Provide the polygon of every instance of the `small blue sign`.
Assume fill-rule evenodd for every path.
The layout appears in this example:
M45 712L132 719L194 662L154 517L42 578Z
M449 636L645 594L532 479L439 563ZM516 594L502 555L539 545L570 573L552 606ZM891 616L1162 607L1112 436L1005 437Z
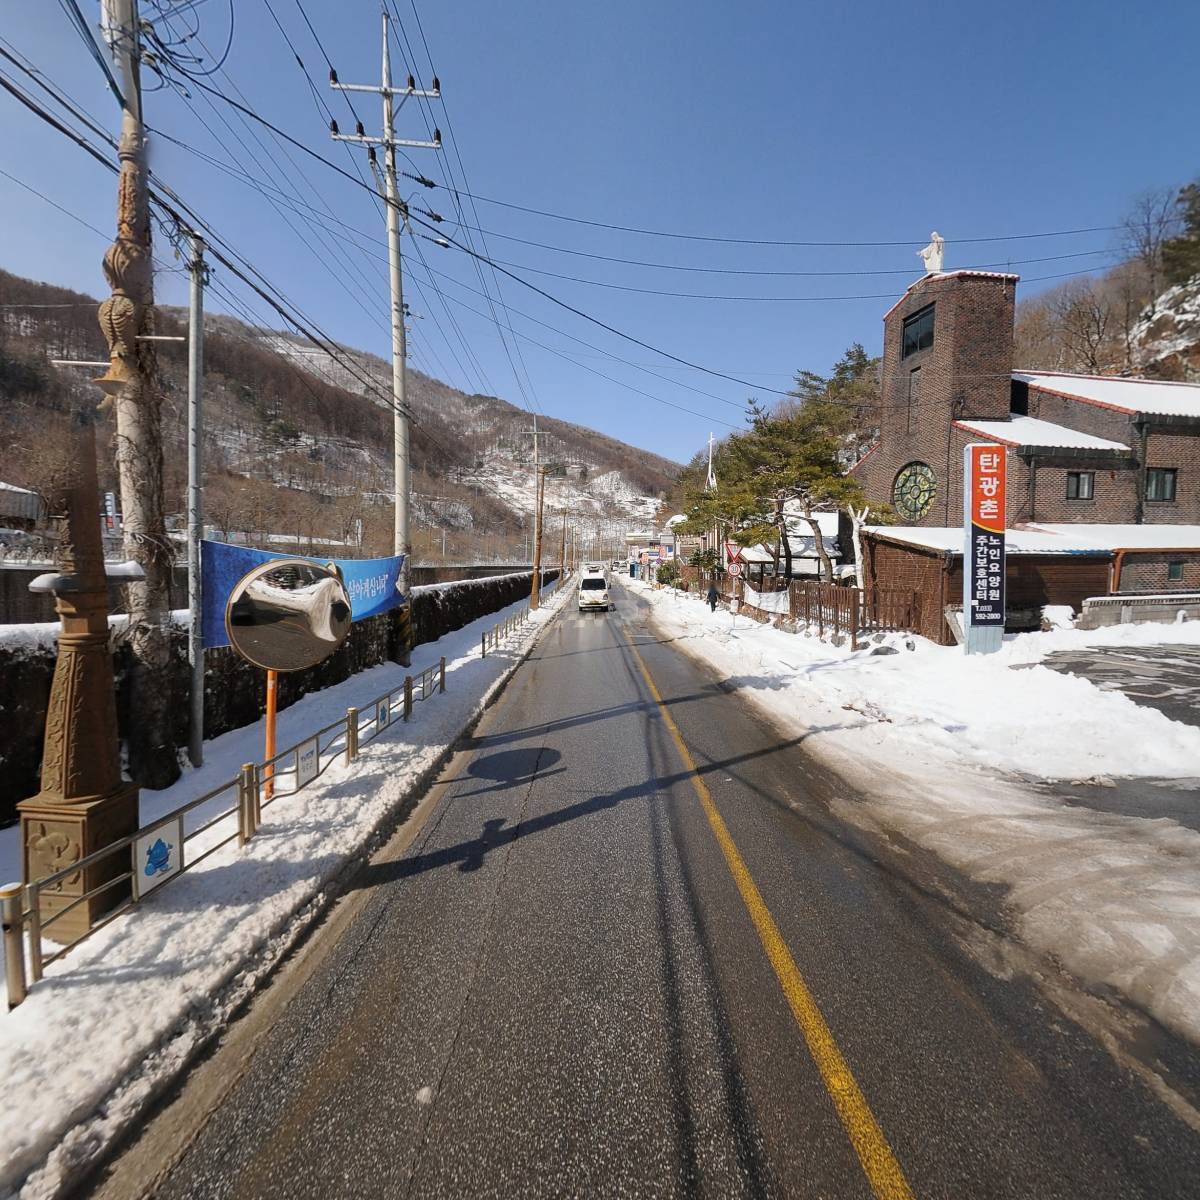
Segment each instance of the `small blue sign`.
M144 872L146 876L151 877L155 875L167 873L170 869L170 857L173 846L159 837L147 850Z

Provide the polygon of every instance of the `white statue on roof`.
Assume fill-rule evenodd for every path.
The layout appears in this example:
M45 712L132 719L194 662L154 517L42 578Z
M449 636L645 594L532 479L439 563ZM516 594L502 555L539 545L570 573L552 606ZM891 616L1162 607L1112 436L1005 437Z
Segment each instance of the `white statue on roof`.
M943 271L944 255L944 239L934 230L931 234L931 240L928 245L917 253L923 260L927 275Z

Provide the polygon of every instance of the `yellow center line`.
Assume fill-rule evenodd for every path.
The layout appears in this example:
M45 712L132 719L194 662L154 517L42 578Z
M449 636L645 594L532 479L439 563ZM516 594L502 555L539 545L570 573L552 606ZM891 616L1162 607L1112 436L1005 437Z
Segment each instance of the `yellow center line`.
M914 1200L912 1192L899 1163L840 1050L777 925L759 891L640 653L626 636L626 640L680 754L743 901L828 1092L874 1192L880 1200Z

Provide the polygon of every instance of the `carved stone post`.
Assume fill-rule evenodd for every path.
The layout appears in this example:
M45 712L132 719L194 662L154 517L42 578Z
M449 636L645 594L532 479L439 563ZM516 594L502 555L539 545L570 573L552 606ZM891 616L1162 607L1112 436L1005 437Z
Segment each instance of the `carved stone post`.
M95 437L90 414L81 414L74 436L73 473L61 492L66 514L53 586L61 624L57 659L48 707L39 795L19 803L25 882L54 873L135 830L138 822L137 788L121 778L113 670L108 631L108 598L100 526L100 503L95 460ZM130 855L125 851L71 875L42 895L42 922L78 898L129 869ZM125 881L82 903L51 926L46 935L60 942L70 942L88 930L99 916L129 894Z

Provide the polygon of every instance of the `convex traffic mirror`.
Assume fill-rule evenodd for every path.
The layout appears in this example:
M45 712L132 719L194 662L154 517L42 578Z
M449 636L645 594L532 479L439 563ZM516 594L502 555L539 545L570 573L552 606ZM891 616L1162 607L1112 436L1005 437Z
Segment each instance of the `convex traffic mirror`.
M247 660L269 671L293 671L315 666L336 651L349 632L352 616L350 599L339 571L331 565L321 565L302 559L279 559L259 565L240 579L231 592L226 609L225 622L230 644Z

